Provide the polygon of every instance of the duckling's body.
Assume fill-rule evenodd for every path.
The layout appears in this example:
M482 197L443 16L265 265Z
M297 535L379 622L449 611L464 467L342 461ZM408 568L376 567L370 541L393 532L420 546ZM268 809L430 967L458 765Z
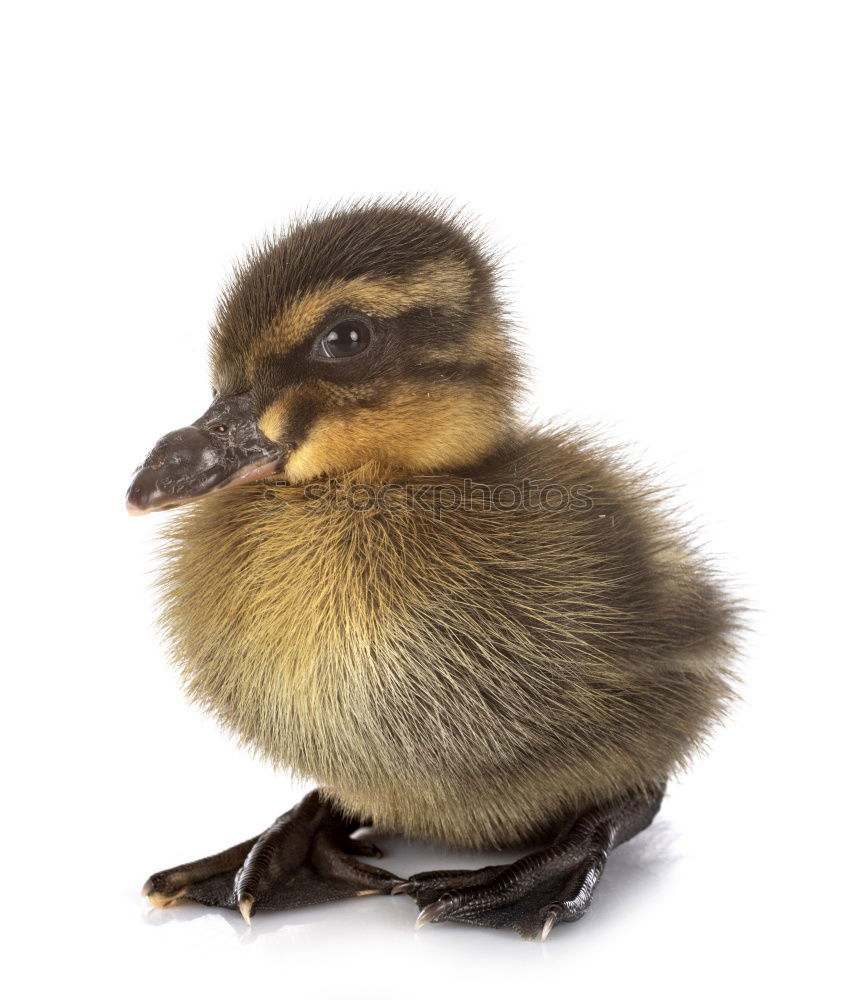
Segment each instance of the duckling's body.
M321 789L260 837L214 858L155 875L148 888L163 906L182 895L218 905L291 905L363 891L410 891L424 908L423 918L514 926L528 935L583 914L608 850L647 824L657 809L664 784L719 718L729 693L727 665L736 626L735 609L649 484L614 454L572 431L527 428L515 408L523 375L496 295L493 269L476 242L453 218L419 205L399 204L332 213L260 248L238 273L221 306L212 338L216 401L197 423L161 440L129 492L131 509L157 509L205 496L176 515L168 530L163 621L190 693L263 756L316 781ZM467 848L553 840L552 848L527 857L518 873L427 873L401 884L391 873L350 861L350 831L367 822L401 833Z
M469 491L462 477L399 477L373 466L339 481L332 502L317 489L263 483L220 494L186 510L169 530L173 556L168 568L166 621L190 690L233 731L268 758L317 781L347 813L406 835L480 848L535 839L563 816L628 790L666 780L719 714L727 688L720 666L726 655L725 600L664 518L656 493L566 431L521 435L466 478L492 486L532 481L535 507L491 510L480 492L472 509L435 510L436 486ZM551 483L570 489L570 510L540 510L540 488ZM353 510L345 501L364 507L384 483L398 484L390 510ZM557 508L563 496L550 493L546 505ZM440 489L448 507L456 494Z

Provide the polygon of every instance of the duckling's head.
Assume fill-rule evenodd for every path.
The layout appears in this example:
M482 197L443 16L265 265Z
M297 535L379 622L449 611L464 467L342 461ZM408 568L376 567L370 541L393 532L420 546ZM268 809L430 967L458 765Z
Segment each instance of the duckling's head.
M254 248L237 269L220 302L212 333L212 405L197 422L162 437L137 473L126 500L132 514L173 507L216 490L279 474L292 484L351 471L371 461L388 468L421 473L468 468L497 449L511 428L521 381L521 365L498 298L493 262L468 227L446 209L408 201L365 205L337 210L297 225Z

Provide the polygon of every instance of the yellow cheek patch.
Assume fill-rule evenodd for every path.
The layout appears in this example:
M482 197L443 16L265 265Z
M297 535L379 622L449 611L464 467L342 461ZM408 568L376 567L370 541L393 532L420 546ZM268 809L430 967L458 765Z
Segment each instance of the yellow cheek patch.
M400 392L387 399L383 406L348 412L329 412L318 420L303 443L294 451L285 469L286 479L293 483L306 482L321 476L341 473L371 462L411 471L427 471L468 465L482 458L495 448L502 433L501 402L484 394L469 392L464 388Z
M289 393L286 396L276 400L263 412L257 422L258 429L268 438L272 441L277 441L281 440L284 428L287 422L287 416L290 411Z
M347 306L377 318L390 318L416 308L437 308L458 313L467 307L473 290L473 274L467 264L457 258L445 257L424 264L410 274L389 278L363 276L346 281L327 282L284 305L278 317L252 345L248 364L252 370L259 358L270 353L279 353L299 343L311 333L328 312L342 306Z

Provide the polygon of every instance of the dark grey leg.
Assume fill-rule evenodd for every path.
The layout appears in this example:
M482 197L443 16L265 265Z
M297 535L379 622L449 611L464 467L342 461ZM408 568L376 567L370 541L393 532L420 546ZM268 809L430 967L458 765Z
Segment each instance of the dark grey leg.
M388 893L401 881L385 870L358 861L353 855L382 856L375 846L349 838L358 825L346 822L314 791L294 808L281 816L261 835L213 856L156 873L148 879L142 891L155 907L166 907L180 899L192 900L206 905L240 910L247 923L255 909L278 910L372 893Z
M512 864L490 867L471 872L443 871L420 873L394 887L393 892L408 892L421 908L417 923L418 927L430 922L450 921L489 927L511 927L527 938L546 937L557 923L576 921L586 912L610 851L648 826L659 809L664 786L645 792L633 793L621 799L592 808L570 822L550 847L532 853Z

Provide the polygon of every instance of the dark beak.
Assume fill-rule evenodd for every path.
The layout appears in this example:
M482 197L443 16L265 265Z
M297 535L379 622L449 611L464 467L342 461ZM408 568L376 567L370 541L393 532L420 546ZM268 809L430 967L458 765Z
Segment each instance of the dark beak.
M170 433L161 438L136 472L127 494L126 502L129 513L135 515L172 508L221 489L254 481L281 471L290 455L290 447L270 440L258 429L249 393L217 398L207 412L193 424Z

